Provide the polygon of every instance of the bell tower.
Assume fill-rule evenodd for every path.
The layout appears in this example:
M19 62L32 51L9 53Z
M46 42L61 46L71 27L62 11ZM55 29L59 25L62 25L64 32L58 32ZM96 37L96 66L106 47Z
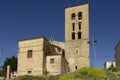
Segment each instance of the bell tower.
M70 71L74 71L79 68L84 67L89 67L89 43L88 45L89 37L89 3L85 3L87 4L83 4L79 5L66 8L65 9L65 48L66 58L69 63L69 65Z

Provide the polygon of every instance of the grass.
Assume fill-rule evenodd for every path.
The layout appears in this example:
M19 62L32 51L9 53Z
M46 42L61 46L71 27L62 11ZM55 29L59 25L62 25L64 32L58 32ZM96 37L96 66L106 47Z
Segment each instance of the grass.
M21 76L18 77L14 80L103 80L106 73L105 70L100 69L96 68L80 68L82 69L78 69L77 71L63 75L59 76L47 76L49 77L45 76L44 77L42 76L43 77L37 76L27 76L29 75Z

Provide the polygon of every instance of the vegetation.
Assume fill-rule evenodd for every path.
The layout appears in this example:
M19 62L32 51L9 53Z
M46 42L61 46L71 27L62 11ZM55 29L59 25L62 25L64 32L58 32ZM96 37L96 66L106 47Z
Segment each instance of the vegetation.
M106 76L105 74L106 80L120 80L120 67L114 68L115 67L111 67L107 70L106 71Z
M35 76L26 75L24 76L20 76L15 79L16 80L58 80L58 76L41 76L43 77Z
M46 75L41 77L37 76L32 76L28 75L22 76L17 77L15 80L119 80L120 78L120 68L116 68L112 67L107 70L100 69L96 68L85 68L87 67L79 69L76 71L71 73L63 74L65 75L55 76L49 76L49 73L46 73ZM6 74L6 69L7 65L10 65L11 67L11 71L13 71L17 70L17 58L15 58L14 56L10 58L6 58L6 59L3 66L2 65L2 69L0 69L0 76L5 76Z
M11 72L17 71L17 58L14 56L10 57L12 58L6 58L6 60L5 60L3 65L0 71L0 76L6 76L7 69L7 65L10 65L10 68Z
M45 78L36 76L30 76L26 75L24 76L20 76L15 79L16 80L47 80Z
M105 72L105 71L100 69L94 68L82 68L80 69L75 72L69 74L63 75L65 76L60 76L59 80L102 80L104 78Z
M64 74L66 75L56 76L47 76L39 77L35 76L37 77L33 76L35 77L31 76L21 76L16 78L16 80L103 80L104 79L105 71L106 70L103 70L95 68L84 68L80 69L72 73Z

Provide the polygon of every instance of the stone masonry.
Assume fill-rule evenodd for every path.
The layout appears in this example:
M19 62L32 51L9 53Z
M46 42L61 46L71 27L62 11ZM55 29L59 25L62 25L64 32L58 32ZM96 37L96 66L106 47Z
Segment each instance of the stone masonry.
M18 42L18 65L17 74L18 76L23 75L35 75L39 76L44 75L47 73L50 75L55 75L64 74L68 72L72 72L78 69L79 68L85 67L89 67L89 43L88 45L89 37L89 3L85 3L87 4L83 4L65 8L65 40L64 42L56 41L52 38L51 40L50 38L50 42L44 37L29 38L20 40Z

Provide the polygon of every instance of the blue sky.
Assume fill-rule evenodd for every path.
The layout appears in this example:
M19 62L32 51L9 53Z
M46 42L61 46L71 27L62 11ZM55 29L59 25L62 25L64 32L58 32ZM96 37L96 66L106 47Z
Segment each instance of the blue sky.
M41 36L43 35L47 37L48 40L50 37L54 37L56 41L57 40L60 41L64 41L64 9L69 6L76 5L76 1L77 1L77 4L81 4L83 3L90 2L90 39L92 35L93 35L95 39L100 43L96 44L96 51L98 67L102 68L105 61L114 60L114 49L115 45L119 42L120 38L119 33L120 35L120 4L119 6L120 0L4 0L0 0L0 47L2 51L1 57L0 60L0 66L2 65L6 57L10 57L14 55L17 56L18 44L18 40L20 39L32 37ZM93 50L91 46L90 57L91 55L91 64L93 65L95 64L93 56Z

